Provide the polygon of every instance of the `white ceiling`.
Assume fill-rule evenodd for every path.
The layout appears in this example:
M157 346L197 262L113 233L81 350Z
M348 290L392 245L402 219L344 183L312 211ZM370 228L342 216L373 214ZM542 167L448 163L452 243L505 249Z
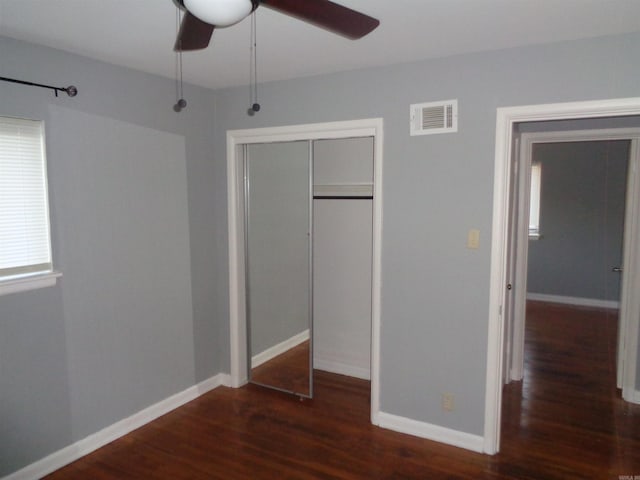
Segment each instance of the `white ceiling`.
M306 76L488 50L629 32L640 31L640 0L334 0L339 3L378 18L382 23L372 34L360 40L350 41L264 7L257 10L258 52L258 73L260 82ZM45 45L172 78L175 74L175 55L172 50L176 32L176 8L171 0L0 0L0 35ZM211 45L204 51L184 53L183 60L185 81L210 88L247 84L249 77L249 19L236 25L215 31Z

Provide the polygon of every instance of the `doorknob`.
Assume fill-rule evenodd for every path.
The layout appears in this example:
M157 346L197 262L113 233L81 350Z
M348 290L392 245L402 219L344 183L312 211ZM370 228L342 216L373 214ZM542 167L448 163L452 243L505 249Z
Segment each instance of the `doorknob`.
M613 267L612 270L612 272L621 273L623 271L622 267Z

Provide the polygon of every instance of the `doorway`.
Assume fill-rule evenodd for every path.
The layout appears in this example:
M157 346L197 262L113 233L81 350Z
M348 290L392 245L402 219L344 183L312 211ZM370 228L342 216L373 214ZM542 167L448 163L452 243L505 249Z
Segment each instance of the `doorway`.
M383 127L381 119L366 119L362 120L231 131L227 132L227 182L228 192L230 315L230 384L234 387L242 386L248 381L246 365L248 361L246 319L246 297L244 271L244 252L242 180L243 172L242 151L247 145L280 142L309 141L369 137L373 140L373 179L372 190L373 194L371 290L371 421L376 425L379 409L379 363L381 244L382 222L382 133Z
M496 123L496 151L494 177L494 205L493 214L488 343L485 414L484 451L490 454L496 454L500 448L503 372L509 367L505 353L508 342L504 341L510 336L506 314L516 292L509 276L510 244L514 230L512 223L510 195L516 175L512 171L517 164L517 149L513 149L515 125L522 122L581 119L618 118L640 115L640 98L610 100L498 108ZM640 299L630 294L640 288L640 253L637 240L640 236L640 184L635 174L630 176L628 188L627 210L625 222L629 240L625 239L624 263L627 267L627 280L623 289L621 310L623 319L620 330L625 340L621 355L623 360L622 389L624 398L629 401L640 401L635 389L638 342L638 327L640 311ZM640 155L638 138L633 138L631 144L632 169L638 170Z
M519 172L511 202L517 204L511 227L511 261L507 266L507 276L512 287L507 294L507 305L514 305L505 313L505 382L522 379L524 368L524 335L527 299L565 303L584 306L620 308L620 324L617 351L617 384L621 389L624 373L628 310L625 306L624 298L620 301L625 284L629 284L629 276L621 277L619 272L630 257L622 258L623 241L627 243L623 251L630 253L634 247L631 243L634 207L632 198L624 192L634 177L627 177L627 166L632 167L637 161L633 146L640 137L640 129L591 129L568 131L546 131L522 134L518 141L520 154L517 158ZM534 163L550 176L550 184L543 187L553 199L547 209L547 235L542 231L532 233L530 221L531 173ZM589 168L576 169L580 164L580 160L569 160L563 164L548 162L554 154L581 155L590 162ZM595 262L597 254L610 263L609 270ZM618 196L603 191L614 183ZM553 128L553 122L539 122L539 127ZM536 162L535 150L539 161L545 159L546 166ZM616 202L617 206L607 205L608 200ZM605 168L608 161L615 164L610 168ZM609 222L608 229L604 230L603 222ZM604 196L604 201L598 201L597 196ZM627 287L625 295L630 297L630 291ZM592 216L585 223L585 215ZM531 260L539 262L531 267ZM625 224L629 227L624 236ZM570 197L578 195L579 201ZM589 125L583 121L580 125Z

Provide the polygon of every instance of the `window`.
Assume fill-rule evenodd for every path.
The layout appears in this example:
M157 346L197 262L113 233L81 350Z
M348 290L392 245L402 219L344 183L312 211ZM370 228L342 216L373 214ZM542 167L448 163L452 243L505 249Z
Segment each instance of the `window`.
M44 144L44 131L43 122L5 117L0 117L0 294L42 287L55 283L56 275L52 270L46 167Z
M540 239L540 205L541 183L541 164L538 162L531 165L531 185L530 200L529 223L529 239Z

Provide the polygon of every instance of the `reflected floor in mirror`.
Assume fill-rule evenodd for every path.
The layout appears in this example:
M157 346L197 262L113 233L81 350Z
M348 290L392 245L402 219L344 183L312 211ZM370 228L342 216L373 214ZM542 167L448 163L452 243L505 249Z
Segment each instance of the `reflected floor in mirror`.
M280 389L309 397L310 391L310 343L308 340L281 354L253 369L251 373L251 381L263 385L275 386Z

